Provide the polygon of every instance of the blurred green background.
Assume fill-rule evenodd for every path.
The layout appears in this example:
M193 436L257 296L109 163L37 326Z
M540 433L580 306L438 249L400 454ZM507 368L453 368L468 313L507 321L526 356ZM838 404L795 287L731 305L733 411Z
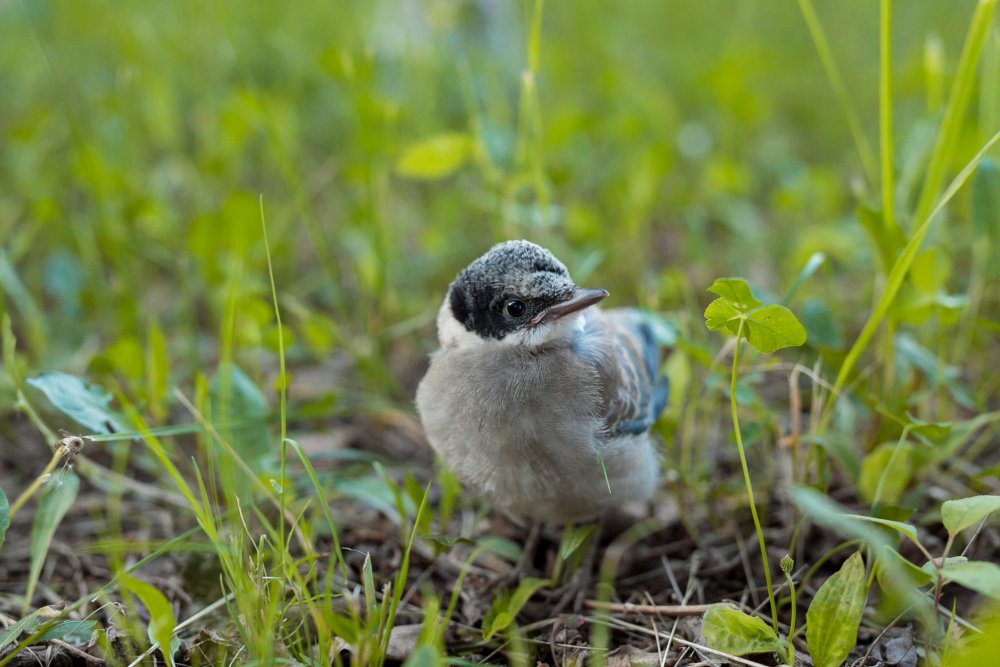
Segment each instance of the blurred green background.
M164 401L143 378L154 337L165 339L172 382L183 383L231 352L256 373L273 361L277 340L261 230L262 199L292 362L308 363L346 352L363 394L406 402L433 339L433 316L450 278L494 241L521 236L549 246L570 268L578 282L612 290L610 305L639 304L676 312L699 331L706 286L718 275L743 274L763 293L783 294L813 251L823 251L830 261L805 289L823 304L835 347L850 341L867 314L879 258L856 213L878 205L877 157L861 157L796 2L652 2L361 1L120 3L73 0L0 4L0 270L5 302L31 367L123 375L147 403ZM915 0L900 4L894 18L895 115L899 205L908 211L975 2ZM878 6L870 0L818 2L817 10L850 100L877 156ZM955 161L964 164L993 129L981 119L997 110L996 86L973 102ZM961 268L971 249L967 221L938 226L935 240ZM996 39L987 44L987 63L997 61Z

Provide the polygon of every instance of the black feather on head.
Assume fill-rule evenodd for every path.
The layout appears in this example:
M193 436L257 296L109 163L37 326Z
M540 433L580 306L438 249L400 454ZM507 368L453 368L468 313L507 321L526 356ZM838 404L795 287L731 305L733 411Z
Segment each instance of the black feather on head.
M453 315L468 330L484 338L502 339L507 334L527 326L535 315L550 306L565 300L572 294L575 287L565 266L547 250L531 242L520 240L497 244L459 273L451 285L449 301ZM512 301L521 301L525 306L520 316L512 316L506 306Z

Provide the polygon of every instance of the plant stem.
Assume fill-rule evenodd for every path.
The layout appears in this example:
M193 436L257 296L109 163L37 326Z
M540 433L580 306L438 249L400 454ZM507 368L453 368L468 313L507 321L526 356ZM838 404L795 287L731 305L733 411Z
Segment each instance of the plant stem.
M744 332L745 319L741 318L736 340L733 358L730 393L731 401L731 412L735 436L752 517L759 544L772 619L772 625L778 633L778 618L766 548L763 533L756 509L753 491L739 423L736 396L736 383L740 349Z
M788 665L795 665L795 650L793 638L795 633L796 625L797 595L795 585L790 573L786 572L784 573L790 589L791 606L790 613L790 622L788 634Z
M12 519L23 506L37 491L49 477L59 462L66 453L61 447L55 449L52 457L44 469L20 495L10 507L7 518Z

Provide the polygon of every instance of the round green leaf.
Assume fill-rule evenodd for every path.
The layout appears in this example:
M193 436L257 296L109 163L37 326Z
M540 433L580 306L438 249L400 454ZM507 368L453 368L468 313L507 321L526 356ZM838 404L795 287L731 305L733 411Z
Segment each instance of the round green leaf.
M745 327L747 341L753 347L762 353L770 353L782 348L800 346L806 342L806 330L788 308L776 304L772 304L749 313Z

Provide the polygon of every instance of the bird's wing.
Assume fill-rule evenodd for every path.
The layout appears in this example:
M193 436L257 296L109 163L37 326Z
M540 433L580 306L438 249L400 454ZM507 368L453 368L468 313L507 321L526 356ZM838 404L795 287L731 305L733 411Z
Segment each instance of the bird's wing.
M660 347L648 318L640 311L629 309L618 309L609 311L595 311L596 317L588 317L585 333L588 350L583 353L594 361L603 384L604 414L609 436L643 433L651 427L665 407L668 397L668 380L659 371L661 357Z

